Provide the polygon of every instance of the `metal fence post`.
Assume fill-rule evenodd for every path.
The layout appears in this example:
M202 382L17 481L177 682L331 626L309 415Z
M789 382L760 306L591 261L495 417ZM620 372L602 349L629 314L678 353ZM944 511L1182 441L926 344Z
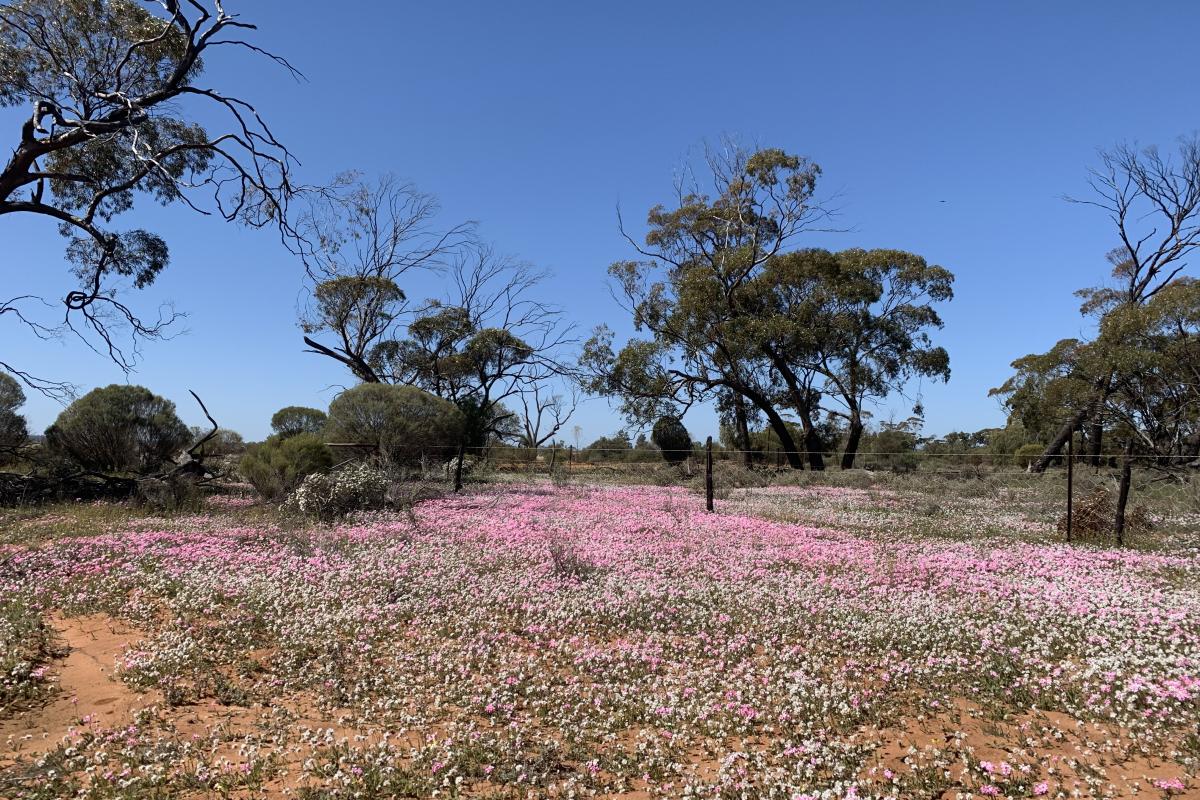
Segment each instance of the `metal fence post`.
M1066 510L1066 540L1069 544L1072 540L1073 508L1073 451L1074 431L1072 431L1067 443L1067 487Z
M713 469L712 446L712 437L708 436L706 442L706 477L705 481L706 491L706 505L707 511L712 512L714 509Z

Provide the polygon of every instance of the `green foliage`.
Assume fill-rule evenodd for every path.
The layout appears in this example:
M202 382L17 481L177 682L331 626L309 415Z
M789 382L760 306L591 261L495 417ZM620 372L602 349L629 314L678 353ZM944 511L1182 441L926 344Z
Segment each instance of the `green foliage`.
M1027 443L1019 446L1013 453L1013 463L1022 468L1028 468L1039 459L1045 449L1044 445L1037 443Z
M715 196L695 192L682 196L676 209L657 206L650 211L642 261L614 262L609 271L633 310L634 326L643 334L615 351L611 330L601 326L585 345L581 361L588 391L622 400L621 413L636 424L647 424L680 403L717 398L731 408L730 394L742 399L741 417L763 414L786 452L808 451L814 468L821 468L820 411L835 411L849 423L848 452L853 453L863 427L864 405L887 396L915 376L946 380L950 375L948 354L929 335L943 324L934 305L952 299L953 274L915 254L893 249L852 249L837 253L817 249L787 250L788 242L825 214L812 198L819 169L804 159L772 149L709 155ZM799 446L785 419L790 416L800 420Z
M653 428L651 438L653 442L659 449L664 460L671 464L680 464L690 455L692 446L691 436L679 418L674 416L664 416L657 421Z
M25 395L19 383L12 376L0 371L0 465L9 463L15 456L20 447L26 443L28 433L25 419L16 411L25 401Z
M362 384L344 392L336 398L330 406L325 436L331 442L369 445L392 462L398 464L419 464L423 456L445 460L455 454L465 427L464 415L454 404L415 387L383 384Z
M286 438L303 433L319 434L323 431L327 418L325 413L315 408L296 406L289 406L281 409L274 414L271 419L272 430L280 437Z
M312 433L300 433L290 437L272 436L262 443L249 445L238 464L238 471L255 489L264 498L271 501L279 501L295 490L306 477L330 468L333 462L332 453L319 436Z
M84 469L98 472L147 474L159 468L191 441L190 431L176 415L174 404L143 387L115 384L93 390L71 404L46 432L48 447Z

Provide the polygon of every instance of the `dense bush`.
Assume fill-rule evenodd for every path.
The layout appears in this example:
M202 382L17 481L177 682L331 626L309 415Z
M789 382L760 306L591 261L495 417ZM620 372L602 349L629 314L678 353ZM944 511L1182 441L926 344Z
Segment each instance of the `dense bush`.
M1019 466L1023 468L1028 469L1031 463L1038 460L1045 450L1045 446L1037 443L1027 443L1018 447L1013 455L1014 462Z
M271 427L278 436L286 438L303 433L319 434L323 431L327 418L325 413L317 409L298 406L289 406L279 410L272 416Z
M664 460L671 464L678 464L687 459L691 452L692 441L689 433L679 418L671 416L665 416L656 421L652 429L651 440L659 449Z
M27 440L27 428L25 419L16 411L25 401L25 395L19 383L7 373L0 372L0 465L8 463L15 455L17 451Z
M365 464L353 464L331 473L316 473L306 476L289 500L288 505L296 511L323 519L336 519L354 511L379 509L384 506L390 482L385 472Z
M46 432L48 448L86 469L101 472L146 474L157 469L192 441L190 431L176 415L174 404L142 387L115 384L93 390L71 404Z
M454 454L464 430L463 415L454 404L414 387L382 384L363 384L341 393L331 404L325 434L327 441L369 445L394 464L418 464L425 455L441 463Z
M238 471L265 499L276 501L281 500L296 489L307 476L328 469L333 463L332 454L320 437L311 433L302 433L287 438L272 436L263 443L250 445L239 462Z

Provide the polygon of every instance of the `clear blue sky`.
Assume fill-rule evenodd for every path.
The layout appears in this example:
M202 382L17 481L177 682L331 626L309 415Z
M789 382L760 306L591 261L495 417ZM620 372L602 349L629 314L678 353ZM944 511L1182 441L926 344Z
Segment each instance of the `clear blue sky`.
M959 279L938 340L951 351L951 383L923 386L928 433L1001 424L1003 415L986 391L1004 379L1010 360L1082 330L1073 290L1100 281L1113 235L1099 212L1063 202L1063 193L1082 194L1098 148L1124 140L1167 145L1200 126L1200 71L1194 48L1200 5L1190 2L716 3L712 2L500 3L471 2L330 4L228 1L227 5L262 27L257 42L290 58L308 77L299 84L263 59L210 57L207 83L252 100L301 159L301 178L318 182L346 168L395 173L441 198L446 223L474 218L497 247L555 272L544 293L584 329L605 321L625 335L630 327L606 291L606 265L632 255L615 228L615 206L639 224L648 206L670 198L672 171L700 142L727 134L811 157L824 169L823 190L841 193L842 222L854 232L810 238L808 244L834 248L886 246L911 250L951 269ZM153 227L168 237L174 261L155 286L133 299L142 309L170 299L189 315L184 336L147 347L135 381L175 400L187 422L200 422L186 389L198 390L221 422L254 439L265 435L270 414L285 404L325 405L347 376L329 360L303 353L295 320L302 271L273 237L143 202L121 225ZM2 293L40 292L57 298L70 286L60 240L52 224L12 216L0 220ZM125 380L120 371L71 340L44 345L7 326L0 330L4 358L89 387ZM603 401L592 400L578 414L587 441L621 424ZM35 431L51 423L59 408L33 395L25 410ZM699 410L686 420L697 438L717 431L712 415ZM0 115L15 143L18 113Z

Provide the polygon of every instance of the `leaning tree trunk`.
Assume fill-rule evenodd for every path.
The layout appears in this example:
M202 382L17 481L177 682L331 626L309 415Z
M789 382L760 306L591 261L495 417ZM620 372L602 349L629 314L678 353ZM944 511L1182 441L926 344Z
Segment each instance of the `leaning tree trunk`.
M860 417L857 412L854 412L851 417L846 446L841 461L841 469L852 469L854 464L860 443L864 430L864 426Z
M1081 410L1076 412L1061 426L1056 435L1039 458L1030 465L1029 471L1033 473L1041 473L1058 457L1067 442L1088 416L1087 410Z
M773 408L759 406L767 417L772 429L778 437L789 465L792 469L803 470L803 461L794 439L784 420Z
M1100 425L1099 413L1109 394L1113 376L1111 372L1102 379L1097 379L1094 384L1096 395L1091 404L1086 408L1076 412L1061 426L1055 437L1037 461L1030 466L1030 472L1043 473L1060 454L1068 439L1089 419ZM1094 464L1098 466L1100 461L1100 452L1095 450ZM1100 442L1102 436L1094 436L1094 442ZM1093 444L1093 449L1099 445Z
M749 387L725 383L724 385L733 390L752 402L754 406L764 413L772 429L778 437L789 465L792 469L803 470L803 460L789 429L786 423L765 396Z
M1117 546L1124 546L1125 542L1126 512L1131 485L1132 457L1134 443L1132 436L1127 442L1123 452L1123 456L1118 498L1116 510L1115 527Z

